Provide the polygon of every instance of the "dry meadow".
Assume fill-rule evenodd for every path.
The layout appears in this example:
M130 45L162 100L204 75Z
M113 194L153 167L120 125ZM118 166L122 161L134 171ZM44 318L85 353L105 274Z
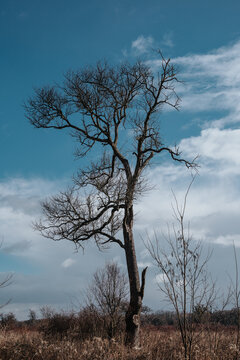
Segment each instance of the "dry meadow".
M9 330L3 328L0 332L0 360L105 360L180 360L184 359L184 355L179 332L172 327L164 327L160 328L148 327L143 327L141 335L141 349L128 349L123 344L123 336L119 336L117 340L114 339L110 340L99 337L94 337L87 339L78 339L76 335L52 336L48 336L39 330L20 327L22 328ZM226 327L215 329L210 329L199 332L196 336L191 359L194 360L224 360L239 359L236 347L236 331L232 328Z

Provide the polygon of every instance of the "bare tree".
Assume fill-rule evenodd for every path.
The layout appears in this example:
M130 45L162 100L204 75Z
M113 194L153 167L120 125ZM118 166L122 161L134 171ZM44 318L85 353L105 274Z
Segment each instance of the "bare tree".
M240 301L239 279L239 271L237 255L236 247L234 241L233 244L234 259L235 269L235 279L230 278L231 282L231 292L233 305L236 311L236 315L237 319L236 318L237 324L236 339L235 343L236 347L236 350L234 359L238 359L239 358L240 346Z
M174 215L177 225L173 224L172 229L168 228L168 235L163 237L162 242L155 233L155 242L150 240L145 244L149 252L160 271L161 279L158 283L159 288L165 296L167 301L171 303L176 313L177 322L180 330L182 342L184 347L184 358L189 360L192 359L192 352L194 343L197 338L194 329L194 323L201 320L206 313L210 310L216 295L215 290L215 286L207 270L207 264L211 255L209 251L204 257L201 242L194 241L190 233L189 224L185 225L185 214L187 197L194 178L193 178L185 195L183 206L180 207L175 196L175 206L173 207Z
M154 156L167 152L172 159L189 167L195 166L195 163L181 158L179 150L164 146L161 140L159 123L157 115L165 105L178 110L179 99L175 92L174 85L177 80L175 68L170 61L161 57L159 72L155 75L145 63L137 62L132 65L127 63L114 67L104 63L99 63L94 67L88 67L79 71L71 71L65 75L65 80L62 85L35 89L35 95L26 102L25 107L27 117L35 128L51 128L59 130L69 129L79 144L77 156L85 156L94 148L97 154L101 153L103 157L95 156L96 161L87 168L80 170L75 178L73 187L43 203L44 219L36 226L43 236L56 240L65 239L74 242L77 246L81 246L92 237L99 248L107 244L114 243L121 247L125 253L130 287L130 301L126 316L126 343L139 346L140 315L144 290L146 269L143 270L141 284L138 270L133 233L134 213L133 209L134 201L144 192L143 172ZM81 191L86 187L86 197ZM123 239L118 233L122 229Z
M0 280L0 288L4 288L10 285L12 281L13 275L12 273L8 274L4 277L4 278ZM4 303L0 305L0 309L7 305L12 300L10 299Z
M35 310L31 309L29 309L28 316L29 321L32 325L33 324L35 323L37 319L37 315Z
M13 277L13 274L11 273L9 273L7 274L0 279L0 289L4 288L10 285L11 285ZM4 303L0 304L0 309L7 305L12 300L10 299ZM3 241L2 241L0 245L0 249L2 247Z
M127 285L127 279L125 274L120 270L119 266L115 263L109 263L103 268L96 271L93 276L93 280L88 290L87 294L88 304L92 306L93 305L104 318L105 322L105 327L107 331L109 337L111 338L116 335L116 330L120 327L122 320L122 316L125 305L127 301L127 296L128 292Z

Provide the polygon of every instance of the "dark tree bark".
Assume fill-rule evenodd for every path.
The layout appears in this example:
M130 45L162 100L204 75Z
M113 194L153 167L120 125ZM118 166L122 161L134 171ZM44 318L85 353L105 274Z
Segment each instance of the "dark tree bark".
M130 295L129 307L126 316L126 343L135 346L139 346L140 316L144 291L146 268L142 274L142 283L140 284L133 233L134 215L133 209L135 200L145 191L143 172L153 157L163 152L169 153L172 159L183 163L188 167L192 167L196 164L181 158L179 150L164 146L161 141L157 114L165 105L178 109L179 101L174 89L174 84L177 80L175 70L170 61L161 57L159 72L155 75L149 67L140 62L131 65L126 63L116 67L112 67L105 63L83 70L66 74L64 85L37 89L34 96L28 100L25 106L26 114L32 125L38 128L69 129L79 144L77 156L85 156L94 148L102 152L102 158L85 169L81 169L75 177L73 187L43 203L44 220L35 225L43 236L56 240L69 240L80 246L90 239L94 239L98 247L103 247L111 243L117 243L125 252L129 279ZM80 191L85 186L89 194L84 197ZM128 144L124 144L124 136L128 136ZM119 237L120 229L123 235Z

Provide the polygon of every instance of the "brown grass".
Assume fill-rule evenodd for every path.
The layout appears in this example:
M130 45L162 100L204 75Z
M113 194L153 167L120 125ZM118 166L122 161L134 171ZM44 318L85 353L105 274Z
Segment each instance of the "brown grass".
M76 338L64 337L61 340L53 337L44 337L39 331L29 331L25 329L15 330L6 330L2 329L0 332L0 360L102 360L183 360L183 352L179 332L170 327L166 327L157 330L152 328L146 328L142 330L141 339L142 345L141 349L135 350L127 349L123 344L123 338L118 341L103 339L96 337L90 340L77 340ZM236 357L235 336L233 329L222 328L215 331L213 329L198 334L196 344L195 342L192 360L232 360L240 357Z

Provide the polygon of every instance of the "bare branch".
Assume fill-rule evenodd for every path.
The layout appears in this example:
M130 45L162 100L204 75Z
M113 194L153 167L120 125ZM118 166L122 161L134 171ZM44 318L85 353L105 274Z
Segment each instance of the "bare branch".
M147 267L143 269L142 274L142 282L141 284L140 295L143 300L144 295L145 283L146 272L148 267Z

